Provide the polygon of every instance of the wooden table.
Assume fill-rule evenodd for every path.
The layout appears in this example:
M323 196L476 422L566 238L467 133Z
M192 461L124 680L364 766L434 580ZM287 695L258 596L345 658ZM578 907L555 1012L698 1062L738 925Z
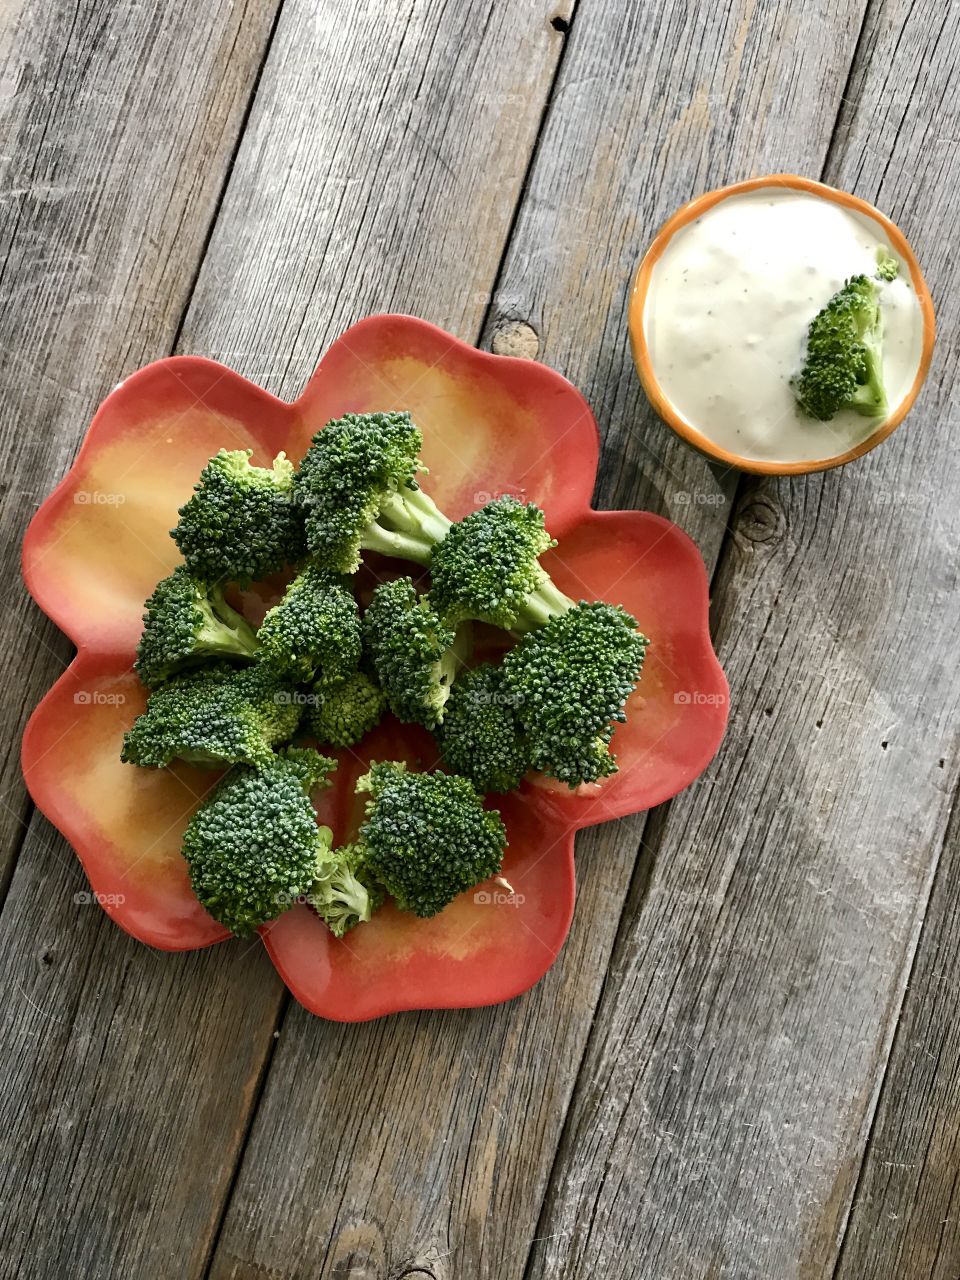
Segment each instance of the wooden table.
M5 1277L335 1277L440 1280L758 1280L960 1276L960 941L957 741L960 505L956 320L960 285L960 7L956 1L575 0L378 0L8 0L0 15L0 232L6 602L3 624L3 1045L0 1273ZM66 470L98 401L126 373L173 350L214 356L287 399L297 395L329 341L365 313L408 310L495 350L519 343L573 380L593 403L605 438L596 505L660 510L695 536L712 573L715 639L734 692L730 734L709 773L663 809L586 833L578 843L580 892L574 928L559 961L537 988L504 1008L398 1016L353 1028L319 1022L291 1003L261 948L237 943L178 957L151 953L74 898L84 880L73 854L25 799L16 748L24 719L70 653L15 580L17 547L30 513ZM839 472L781 483L716 472L653 419L630 363L624 316L630 271L658 225L681 202L712 185L778 169L806 173L859 193L894 217L913 241L933 288L942 334L933 370L910 424L872 456Z

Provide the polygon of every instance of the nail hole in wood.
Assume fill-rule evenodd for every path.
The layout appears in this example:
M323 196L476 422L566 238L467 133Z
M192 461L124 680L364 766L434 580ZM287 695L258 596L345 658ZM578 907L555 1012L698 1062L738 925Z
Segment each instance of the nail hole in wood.
M563 17L558 15L551 18L551 25L553 29L561 33L567 33L569 30L569 22Z

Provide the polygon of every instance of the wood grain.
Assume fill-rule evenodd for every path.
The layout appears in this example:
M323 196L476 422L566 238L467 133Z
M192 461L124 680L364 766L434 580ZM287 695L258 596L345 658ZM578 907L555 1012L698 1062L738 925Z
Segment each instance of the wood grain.
M89 896L88 887L73 853L36 821L18 865L3 914L2 1041L5 1072L0 1111L4 1156L0 1164L0 1274L8 1278L201 1276L270 1044L282 991L258 943L229 942L200 953L175 956L151 951L123 935Z
M623 920L531 1259L531 1277L818 1277L832 1272L957 783L957 689L952 655L960 605L957 593L960 465L952 440L957 423L956 350L943 342L921 404L907 426L877 453L843 471L791 482L748 482L742 492L713 592L719 644L735 697L730 732L711 782L680 797L654 826ZM935 289L943 334L957 325L957 268L948 245L957 217L956 105L949 92L959 34L956 12L889 3L872 10L827 177L890 210L917 247ZM865 1239L878 1222L868 1216L848 1276L897 1274L889 1253L871 1253ZM904 1256L905 1275L927 1276L921 1248Z
M350 1275L360 1280L424 1273L439 1280L522 1277L556 1145L603 980L644 824L634 818L585 835L578 844L581 884L575 927L559 961L536 990L507 1007L477 1012L411 1015L348 1030L316 1022L295 1008L288 1015L210 1272L215 1277ZM680 514L714 555L721 540L724 492L732 492L732 477L719 483L703 462L672 442L643 406L625 344L624 303L633 262L663 216L701 187L769 168L821 169L858 31L860 9L801 14L771 5L724 5L694 20L687 5L622 8L581 3L493 307L487 338L510 319L528 323L540 336L540 358L572 376L596 407L609 449L600 493L604 503L643 504ZM698 789L711 790L714 773Z
M171 0L161 6L39 3L6 4L0 16L0 119L4 140L0 179L0 372L4 409L0 430L6 462L1 556L11 578L3 620L0 714L6 732L0 803L0 865L5 875L21 842L26 807L19 777L18 750L22 721L68 657L68 646L13 582L23 528L36 506L66 470L99 400L123 375L171 349L272 27L274 0L213 1L198 24L196 5ZM73 897L87 891L79 865L62 840L34 813L3 911L2 1054L6 1065L2 1107L0 1274L10 1277L200 1274L269 1046L283 990L259 951L230 946L194 957L157 956L120 933L96 906Z
M960 909L956 888L960 874L960 813L955 809L950 835L942 857L885 1078L878 1109L835 1276L837 1280L858 1280L862 1277L883 1274L924 1277L930 1280L954 1280L960 1273L960 1145L957 1122L960 1111L960 1026L957 1019L957 993L960 988Z
M457 6L440 0L417 0L385 25L383 5L375 0L319 6L311 0L287 0L239 155L183 331L181 350L217 357L285 399L299 394L329 343L354 321L374 311L410 311L459 335L475 338L488 300L563 41L549 23L558 6L541 0L511 7L475 0Z
M195 3L168 0L161 6L20 0L0 10L0 352L0 442L5 460L0 552L8 577L2 618L0 716L5 732L0 771L0 884L6 884L28 810L19 770L19 739L28 713L68 660L69 646L28 600L18 577L19 543L33 510L65 472L103 394L140 364L168 352L177 331L269 33L276 0L211 0L198 27Z
M525 6L522 19L490 14L486 5L420 4L386 13L381 4L318 6L287 0L244 142L180 347L228 356L237 369L295 393L334 326L391 303L401 285L408 306L475 334L494 279L562 41L544 4ZM7 1082L4 1104L4 1215L0 1275L202 1275L272 1041L283 989L261 948L231 943L186 959L153 955L109 925L96 907L72 902L84 885L73 856L38 816L33 817L4 912L4 1051L17 1068ZM75 421L51 420L46 448L66 464L87 414ZM439 147L450 116L466 124L449 160ZM125 317L145 300L117 283L115 304ZM96 341L123 347L123 360L139 364L143 353L114 334ZM57 261L75 224L49 229ZM490 172L498 181L483 201L476 199L477 178ZM182 184L189 188L202 158L184 158ZM131 244L109 240L110 252L129 255L137 238L130 227ZM168 91L181 91L179 66L166 69ZM161 260L140 267L156 286ZM352 245L350 260L334 257L340 241ZM185 48L172 43L167 52L189 62ZM393 174L417 176L408 189ZM86 140L87 164L98 148ZM169 238L153 251L170 253Z
M960 1042L957 1019L957 993L960 988L960 912L956 895L960 862L960 813L953 793L954 813L924 924L841 1257L836 1280L888 1273L951 1280L960 1274L960 1146L956 1124L960 1108ZM849 111L842 124L848 150L862 149L865 177L877 183L897 215L923 230L941 332L931 411L910 429L948 437L958 420L956 328L959 313L955 298L960 272L948 245L958 212L957 108L954 85L960 38L960 19L954 6L948 12L926 3L910 11L899 5L881 6L869 30L869 57L858 89L864 101L876 103L876 113ZM899 500L917 504L918 518L928 520L936 546L930 552L928 573L935 576L934 615L956 594L959 561L956 519L957 467L938 478L919 476ZM912 735L935 749L937 737L931 730L956 678L956 663L936 649L936 634L923 637L921 651L937 682L912 682L904 687L896 721L909 723ZM945 788L955 765L955 739L941 750ZM887 172L873 151L877 134L889 140L891 161ZM896 64L914 67L918 88L894 74Z

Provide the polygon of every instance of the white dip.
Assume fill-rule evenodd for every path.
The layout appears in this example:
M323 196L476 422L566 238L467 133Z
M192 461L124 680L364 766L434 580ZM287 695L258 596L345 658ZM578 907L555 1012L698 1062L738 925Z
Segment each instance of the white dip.
M652 368L660 388L679 416L714 443L735 454L752 460L809 461L834 457L872 434L883 420L845 411L826 423L807 418L797 409L788 381L801 367L808 323L852 274L876 274L878 246L894 254L880 224L824 198L773 188L728 197L675 233L652 271L642 320ZM879 284L884 325L883 376L890 412L896 409L911 387L920 364L923 333L922 314L904 262L895 281Z

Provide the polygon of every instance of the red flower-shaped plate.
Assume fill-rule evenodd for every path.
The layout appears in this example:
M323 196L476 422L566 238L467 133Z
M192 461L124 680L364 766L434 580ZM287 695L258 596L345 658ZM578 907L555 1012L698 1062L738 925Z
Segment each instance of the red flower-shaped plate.
M613 742L621 770L605 783L573 791L535 776L516 793L497 800L511 840L503 871L514 893L495 882L464 895L433 920L421 921L388 908L338 942L307 906L297 906L261 931L267 950L290 990L311 1012L349 1022L406 1009L479 1006L509 999L532 986L555 959L569 928L574 898L573 840L576 829L658 805L691 782L714 756L726 723L727 685L708 638L706 573L697 548L675 525L653 514L590 510L598 456L598 430L587 403L566 379L538 363L482 353L419 319L383 314L354 325L329 349L300 399L285 404L216 362L184 356L157 361L126 380L100 406L70 473L35 515L24 544L24 576L35 601L77 645L77 657L36 709L23 738L23 773L36 804L74 846L90 880L92 893L121 927L150 946L172 950L199 948L228 936L196 903L179 849L183 828L215 775L189 766L151 772L119 764L120 739L145 702L131 667L145 596L178 559L169 531L204 462L221 447L252 447L255 461L268 463L280 449L299 460L317 428L348 411L407 408L423 431L428 491L453 519L505 491L540 503L559 546L543 560L560 587L576 598L600 598L625 605L652 640L644 676ZM345 752L333 786L320 799L322 817L342 840L358 820L351 784L371 758L404 758L429 768L437 759L430 735L387 720L353 752Z

